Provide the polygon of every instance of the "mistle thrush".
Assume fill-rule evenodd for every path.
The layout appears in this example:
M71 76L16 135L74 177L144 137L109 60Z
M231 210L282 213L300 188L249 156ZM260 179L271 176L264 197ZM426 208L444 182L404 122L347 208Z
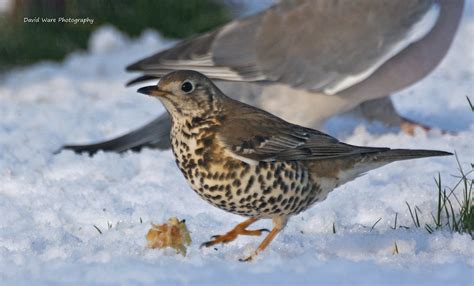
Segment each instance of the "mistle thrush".
M263 250L286 225L288 218L305 210L317 202L322 202L333 189L356 178L361 174L394 161L434 156L451 155L447 152L428 150L413 150L355 146L343 143L332 137L319 131L292 124L264 111L232 99L223 94L206 76L194 71L176 71L163 76L157 86L140 87L139 92L159 98L166 108L171 118L171 145L178 166L192 189L202 198L211 204L223 210L249 218L229 232L203 244L205 246L233 241L238 235L260 235L263 230L246 230L249 225L260 219L273 219L273 228L254 253L244 260L249 260Z

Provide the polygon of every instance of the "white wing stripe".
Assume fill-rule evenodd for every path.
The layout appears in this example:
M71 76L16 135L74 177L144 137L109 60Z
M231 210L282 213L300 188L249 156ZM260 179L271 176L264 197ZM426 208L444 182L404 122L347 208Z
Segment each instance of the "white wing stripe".
M407 35L403 40L398 42L372 66L369 69L365 70L358 74L350 75L340 80L330 84L324 89L324 93L331 95L335 94L368 78L371 75L382 65L391 58L403 50L408 46L424 37L432 29L436 23L440 13L440 8L438 3L434 3L431 7L410 30Z

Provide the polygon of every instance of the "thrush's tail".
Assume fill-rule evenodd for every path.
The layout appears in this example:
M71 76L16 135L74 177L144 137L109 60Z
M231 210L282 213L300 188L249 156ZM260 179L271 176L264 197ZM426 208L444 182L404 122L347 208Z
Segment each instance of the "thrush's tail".
M453 155L452 153L443 151L433 150L422 150L400 149L389 149L389 150L378 153L372 155L374 161L384 161L391 162L395 161L413 159L429 157L438 156L444 156Z
M434 150L421 150L399 149L387 149L363 154L354 155L350 158L342 159L342 161L349 164L342 164L341 174L339 176L340 180L339 185L343 184L356 178L361 176L367 172L385 165L396 161L438 156L443 156L452 155L452 153ZM330 161L326 164L336 164L336 166L340 168L341 162L334 162ZM315 172L320 172L316 164Z
M97 143L85 145L66 145L61 148L63 149L72 150L77 153L88 153L91 155L99 151L122 152L129 150L137 151L144 147L162 149L166 149L170 148L169 137L171 127L169 117L167 113L165 113L146 125L136 130L114 139Z

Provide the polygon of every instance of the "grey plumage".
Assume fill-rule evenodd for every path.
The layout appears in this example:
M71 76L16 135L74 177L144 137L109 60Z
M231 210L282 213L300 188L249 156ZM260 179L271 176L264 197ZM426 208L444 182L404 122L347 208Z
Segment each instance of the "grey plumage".
M323 92L339 84L351 76L355 76L369 70L391 58L390 54L403 49L418 39L409 37L418 22L422 21L424 16L433 17L432 23L427 23L427 27L420 27L420 37L428 33L436 21L438 4L431 0L408 0L402 1L380 0L374 1L284 1L259 14L231 23L218 30L181 43L174 48L157 54L129 66L127 70L144 72L148 75L160 76L176 69L192 69L203 73L211 78L241 81L258 81L262 80L281 83L318 92ZM297 19L306 19L303 23ZM356 83L366 78L361 77Z
M401 1L379 0L336 1L330 0L285 0L255 15L234 21L216 30L184 41L172 48L156 54L130 65L126 70L144 72L134 83L157 78L175 69L191 69L199 71L211 78L228 82L217 83L226 93L245 102L261 107L289 120L309 126L316 126L330 116L348 111L360 105L368 108L359 108L363 115L373 115L371 119L379 119L390 124L399 124L401 119L391 105L387 96L420 80L436 67L446 53L455 34L462 12L463 0L411 0ZM110 142L83 146L67 146L67 149L93 151L100 149L108 151L121 151L142 146L149 146L149 142L162 142L151 146L167 147L168 137L158 137L170 132L163 129L156 133L157 126L168 127L164 122L169 119L164 117L140 129L139 133L127 134ZM373 112L381 103L388 107L388 112ZM292 102L295 106L287 107L287 101ZM286 112L285 108L294 108L293 112ZM377 103L364 106L369 101ZM302 107L311 106L309 111Z
M99 143L86 145L66 145L62 148L73 150L80 153L84 152L93 155L99 150L119 152L123 152L128 150L139 151L140 149L145 147L161 149L167 149L170 147L169 140L170 123L168 114L163 114L148 124L134 131L111 140Z

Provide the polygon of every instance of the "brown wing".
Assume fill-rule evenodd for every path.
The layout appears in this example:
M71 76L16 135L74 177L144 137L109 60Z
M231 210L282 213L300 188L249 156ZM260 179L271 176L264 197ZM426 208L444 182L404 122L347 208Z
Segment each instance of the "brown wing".
M232 153L238 157L256 161L281 161L304 160L314 160L349 156L355 154L378 152L388 150L388 148L382 148L360 147L347 144L341 142L331 136L316 130L303 127L289 123L270 114L247 105L243 105L238 108L233 108L228 110L239 110L238 114L234 113L230 111L226 121L233 122L231 123L232 128L222 129L217 136L224 146Z

